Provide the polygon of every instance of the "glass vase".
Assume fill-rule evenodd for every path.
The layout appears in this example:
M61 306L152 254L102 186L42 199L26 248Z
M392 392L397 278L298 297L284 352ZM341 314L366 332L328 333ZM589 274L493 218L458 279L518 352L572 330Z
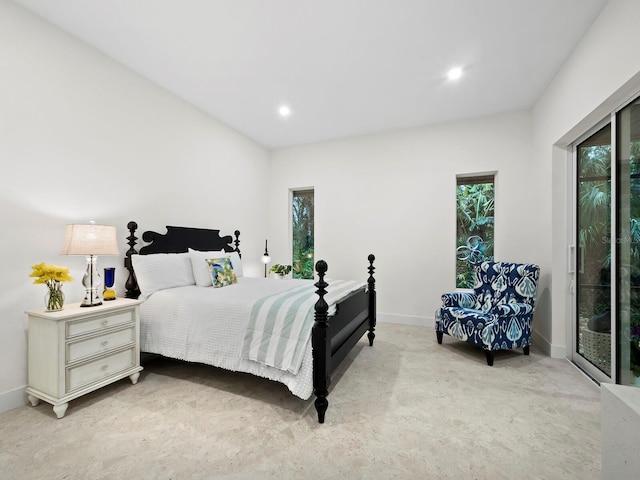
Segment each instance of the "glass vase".
M103 300L105 301L116 300L116 292L114 287L115 281L115 267L108 267L104 269L104 283Z
M64 294L61 289L57 288L58 289L49 289L45 295L45 308L47 312L59 311L63 309L64 301Z

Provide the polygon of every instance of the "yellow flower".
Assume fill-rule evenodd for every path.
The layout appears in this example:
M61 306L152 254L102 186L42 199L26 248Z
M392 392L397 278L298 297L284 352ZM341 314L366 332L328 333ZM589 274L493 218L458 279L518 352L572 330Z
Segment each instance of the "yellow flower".
M55 282L63 282L72 281L73 279L69 274L69 269L66 267L49 264L43 262L32 266L32 272L28 277L35 277L34 284L46 284L51 288L54 286Z
M64 301L64 296L61 287L63 282L72 281L73 279L69 274L69 269L66 267L48 264L43 262L32 266L32 272L28 277L35 277L34 284L45 284L48 288L49 292L46 305L48 311L53 311L62 309Z

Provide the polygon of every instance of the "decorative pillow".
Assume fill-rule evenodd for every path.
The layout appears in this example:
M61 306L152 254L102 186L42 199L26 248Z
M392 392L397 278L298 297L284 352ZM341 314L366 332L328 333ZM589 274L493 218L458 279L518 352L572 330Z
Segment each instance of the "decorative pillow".
M216 258L229 257L231 260L232 267L237 278L243 276L241 261L238 252L212 251L200 251L189 249L188 253L191 260L193 275L195 279L195 283L199 286L204 287L212 286L212 280L207 259Z
M136 254L131 256L132 263L141 293L145 298L159 290L195 284L190 258L187 253L180 253L176 254L158 254L142 255Z
M232 265L230 257L223 257L221 258L207 259L206 262L209 266L212 283L214 288L223 287L237 283L237 278Z

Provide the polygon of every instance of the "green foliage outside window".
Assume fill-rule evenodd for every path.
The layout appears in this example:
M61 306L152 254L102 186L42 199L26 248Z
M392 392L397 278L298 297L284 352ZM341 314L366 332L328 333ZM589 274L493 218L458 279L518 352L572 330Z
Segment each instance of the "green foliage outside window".
M578 240L580 248L584 250L579 274L580 284L591 285L603 285L607 287L592 293L588 291L580 291L579 316L583 321L611 310L612 306L610 295L611 275L611 145L587 145L580 148L578 203L579 210L578 223ZM629 146L629 158L628 171L624 174L628 179L628 190L623 194L628 201L629 227L618 225L616 240L628 252L625 256L627 263L623 267L629 287L623 302L629 310L629 331L625 327L620 334L622 338L629 341L630 368L636 376L640 376L640 291L638 287L640 283L640 142L632 142Z
M456 288L473 288L474 280L474 266L481 261L493 259L494 241L494 186L493 177L459 178L456 193L457 217L456 264Z
M312 189L308 191L298 191L293 193L292 213L293 247L292 258L293 278L310 279L314 279L314 193Z
M578 190L578 260L580 264L578 278L580 287L578 304L580 317L586 319L610 311L611 307L610 285L611 281L611 145L598 145L588 144L579 147ZM606 141L610 142L610 133L608 129Z
M629 176L631 180L629 185L630 207L629 248L629 269L631 286L630 295L630 329L629 333L630 345L630 365L635 376L640 376L640 291L638 287L640 283L640 142L632 142L630 146L630 169Z

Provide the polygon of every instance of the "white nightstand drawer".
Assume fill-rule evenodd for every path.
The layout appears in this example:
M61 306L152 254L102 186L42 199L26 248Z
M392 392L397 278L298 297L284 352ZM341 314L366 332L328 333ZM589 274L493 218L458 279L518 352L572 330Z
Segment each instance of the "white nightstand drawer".
M125 312L107 314L88 318L89 319L74 320L66 323L66 330L65 334L67 339L69 339L80 335L102 330L116 326L135 322L134 312L130 311L123 311Z
M77 360L97 354L104 353L110 350L125 346L129 344L134 344L136 340L136 336L135 325L131 327L83 340L67 343L66 352L66 363L68 364Z
M66 369L66 391L69 392L89 384L119 373L136 365L135 354L135 348L131 348L114 354L109 356L103 357L90 362Z

